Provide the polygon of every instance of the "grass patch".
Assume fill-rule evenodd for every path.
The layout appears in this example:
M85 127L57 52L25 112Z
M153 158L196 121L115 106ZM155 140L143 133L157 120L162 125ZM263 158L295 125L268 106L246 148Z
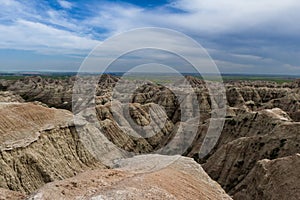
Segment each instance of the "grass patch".
M26 77L28 76L13 76L7 75L9 76L5 75L1 75L3 76L0 76L0 79L7 80L18 80ZM69 78L71 76L58 76L54 75L56 76L52 76L48 75L50 76L39 76L42 77L44 79L49 78L57 80L57 79L62 80Z

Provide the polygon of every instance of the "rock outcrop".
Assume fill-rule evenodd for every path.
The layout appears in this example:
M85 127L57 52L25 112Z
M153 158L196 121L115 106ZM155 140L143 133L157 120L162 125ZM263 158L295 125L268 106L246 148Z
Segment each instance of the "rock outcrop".
M76 78L56 80L50 78L28 77L13 81L0 81L0 123L0 188L6 188L4 194L19 196L8 191L13 190L28 194L40 188L31 198L66 199L82 198L107 199L220 199L230 199L214 181L210 180L199 165L189 159L181 157L175 162L168 163L166 169L160 166L171 157L154 155L140 156L116 162L120 159L143 153L161 153L170 155L181 154L192 157L201 164L209 176L220 184L227 193L236 199L298 199L300 194L298 179L300 144L299 136L300 128L300 97L299 80L289 83L280 84L266 81L232 81L225 83L228 105L222 104L223 95L211 97L205 82L190 76L173 84L165 86L149 81L143 83L131 80L125 80L109 75L103 75L90 90L85 91L88 96L80 96L81 90L71 90ZM211 140L219 139L213 149L205 149L205 158L200 155L208 130L219 132L223 126L224 121L224 127L220 135L212 135ZM89 85L98 78L94 76L84 77L77 79L83 84ZM227 110L226 117L221 119L219 123L213 123L216 113ZM71 109L72 92L75 97L79 95L73 106L74 116L71 112L50 107ZM149 162L153 157L163 162L152 167ZM208 82L215 85L214 89L219 90L218 83ZM214 105L218 105L218 110L211 112ZM141 173L141 169L148 170L148 173ZM107 169L107 167L118 167L118 169ZM177 137L176 133L181 133L182 137ZM284 191L275 193L279 188ZM184 83L189 83L191 87L187 87ZM21 103L25 101L32 103Z
M286 112L297 122L299 118L300 102L300 92L299 87L296 87L296 80L295 83L279 85L275 83L271 84L268 82L263 82L263 84L260 82L236 82L232 84L226 84L227 90L227 98L229 106L236 107L253 110L279 108Z
M58 199L101 199L105 200L114 199L130 199L134 200L149 199L176 199L180 200L191 199L203 200L214 199L219 200L231 199L217 183L209 178L201 166L191 159L178 156L174 157L155 155L145 155L127 159L121 160L117 169L105 170L99 170L89 171L72 178L61 181L51 183L46 185L40 189L28 199ZM157 170L153 170L162 163L168 163L171 159L173 162ZM144 174L146 169L153 169Z
M13 92L9 91L0 91L0 102L24 102L24 98L23 100L22 97L18 95L13 94Z
M220 183L227 192L233 193L232 189L242 181L255 165L257 161L264 159L274 159L295 154L299 152L300 149L299 144L300 142L299 137L300 123L296 122L284 122L277 125L270 133L261 135L256 135L241 137L230 142L224 144L219 147L216 152L211 155L203 165L204 168L212 178Z
M270 200L277 199L286 199L295 200L300 199L300 159L300 154L296 154L291 156L279 158L274 160L264 159L257 162L255 166L243 181L239 184L233 189L234 199L241 199L245 200L260 199Z
M26 196L24 194L17 192L1 188L0 189L0 200L20 200L25 199Z
M19 95L24 99L29 102L35 101L39 101L46 104L50 107L62 108L66 109L71 110L72 106L72 91L73 93L72 87L74 82L74 78L56 79L48 78L44 78L38 76L34 77L25 77L21 79L13 81L9 80L5 81L9 83L2 82L2 89L7 91L11 91L15 94ZM0 90L1 88L1 82L0 84Z
M0 164L0 187L29 194L46 183L56 180L59 180L73 176L88 169L97 167L106 168L103 164L98 162L84 147L80 140L72 121L73 117L69 111L45 107L31 103L0 103Z

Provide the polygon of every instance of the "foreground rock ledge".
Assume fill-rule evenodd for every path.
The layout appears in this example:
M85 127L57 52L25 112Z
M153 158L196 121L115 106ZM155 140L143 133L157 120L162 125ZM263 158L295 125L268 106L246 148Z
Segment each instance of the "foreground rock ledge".
M43 199L99 199L107 200L116 199L130 199L134 200L151 199L177 199L181 200L190 199L201 200L212 199L216 200L221 199L231 199L218 184L218 183L209 178L201 166L192 159L179 156L175 157L156 155L143 155L128 159L125 159L120 162L120 168L96 170L87 171L72 178L67 179L46 184L28 199L34 200ZM160 163L168 163L170 164L163 169L161 164L158 171L149 171L149 169L158 169L156 160L160 160ZM147 173L143 173L143 169L148 169ZM171 157L175 162L169 163Z

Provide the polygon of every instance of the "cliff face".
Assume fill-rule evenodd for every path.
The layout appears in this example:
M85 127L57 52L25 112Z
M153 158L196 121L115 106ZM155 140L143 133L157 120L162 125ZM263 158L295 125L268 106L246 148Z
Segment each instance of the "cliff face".
M84 148L79 139L79 137L72 122L72 114L65 110L52 109L30 103L0 103L0 132L1 136L0 145L0 187L24 193L30 193L48 182L62 179L73 176L78 173L88 169L96 167L105 168L104 165L96 161L92 155Z
M295 157L291 158L288 157L300 152L299 140L300 126L298 119L300 97L299 88L295 83L280 85L269 83L248 83L240 82L227 85L228 102L231 107L227 113L227 117L223 131L215 148L206 158L201 160L203 167L212 178L222 185L225 190L236 199L297 199L300 193L299 188L292 185L288 180L292 182L296 176L292 178L293 174L299 172L299 168ZM281 180L275 177L285 173L282 167L288 163L286 159L290 161L292 172L288 174L289 178ZM275 185L284 187L284 192L275 192ZM282 168L276 167L275 163L281 163ZM273 166L277 168L276 170L270 170ZM265 159L269 159L268 163Z
M299 136L300 124L288 122L280 125L268 134L259 136L260 135L239 138L223 145L209 158L203 166L204 168L212 178L220 183L227 192L233 193L232 189L243 180L259 160L268 158L269 159L274 159L294 154L299 152Z
M300 175L299 171L300 167L300 154L293 155L272 160L264 159L256 163L255 167L251 171L244 180L233 189L234 197L236 199L243 199L247 200L256 199L264 199L268 200L275 199L286 199L295 200L300 199Z
M42 78L37 76L35 77L25 77L21 79L13 81L9 80L4 81L3 79L0 83L0 89L8 91L12 91L14 94L19 95L24 99L29 102L35 101L39 101L44 103L51 107L63 108L66 109L71 110L72 104L72 89L74 78L58 79L46 78Z

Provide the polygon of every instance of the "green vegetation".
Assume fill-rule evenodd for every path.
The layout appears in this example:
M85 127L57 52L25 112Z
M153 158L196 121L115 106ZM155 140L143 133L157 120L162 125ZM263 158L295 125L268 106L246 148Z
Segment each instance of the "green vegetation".
M22 78L25 76L0 76L0 79L9 80L17 80Z
M11 75L0 75L0 79L9 80L16 80L21 79L27 76L28 75L24 76L18 75L17 76ZM62 76L56 75L50 76L52 75L48 75L46 76L40 76L43 78L48 78L57 79L61 79L61 80L69 78L71 76Z
M173 76L166 76L150 75L137 76L131 75L133 76L124 76L123 78L126 80L141 80L150 81L157 84L164 84L171 83L179 79L177 78L179 77Z
M222 78L224 82L233 81L271 81L280 84L293 81L298 77L294 76L282 75L252 75L244 74L246 75L240 74L222 74ZM158 74L152 73L154 74L133 74L122 77L128 80L148 80L153 82L157 84L162 84L171 83L177 80L182 77L177 75L167 74ZM72 76L76 75L76 73L60 73L52 73L30 74L26 74L0 73L0 79L11 80L15 80L23 78L26 76L40 76L43 78L62 79L60 80L66 79ZM205 75L206 80L217 81L221 81L219 76L213 75ZM203 78L197 74L182 74L185 76L193 76L203 80ZM124 74L120 73L121 74L115 73L117 74L111 74L117 76L121 76Z
M261 75L230 75L224 74L223 73L222 78L224 82L233 81L266 81L275 82L279 84L286 83L294 81L297 77L283 76L279 76ZM220 79L218 76L210 75L209 75L205 77L207 80L216 81L220 81ZM193 76L202 80L204 79L200 76Z
M223 76L223 80L226 81L236 81L240 80L251 81L270 81L275 82L279 84L285 83L287 82L291 82L295 80L295 78L284 77L270 76Z

